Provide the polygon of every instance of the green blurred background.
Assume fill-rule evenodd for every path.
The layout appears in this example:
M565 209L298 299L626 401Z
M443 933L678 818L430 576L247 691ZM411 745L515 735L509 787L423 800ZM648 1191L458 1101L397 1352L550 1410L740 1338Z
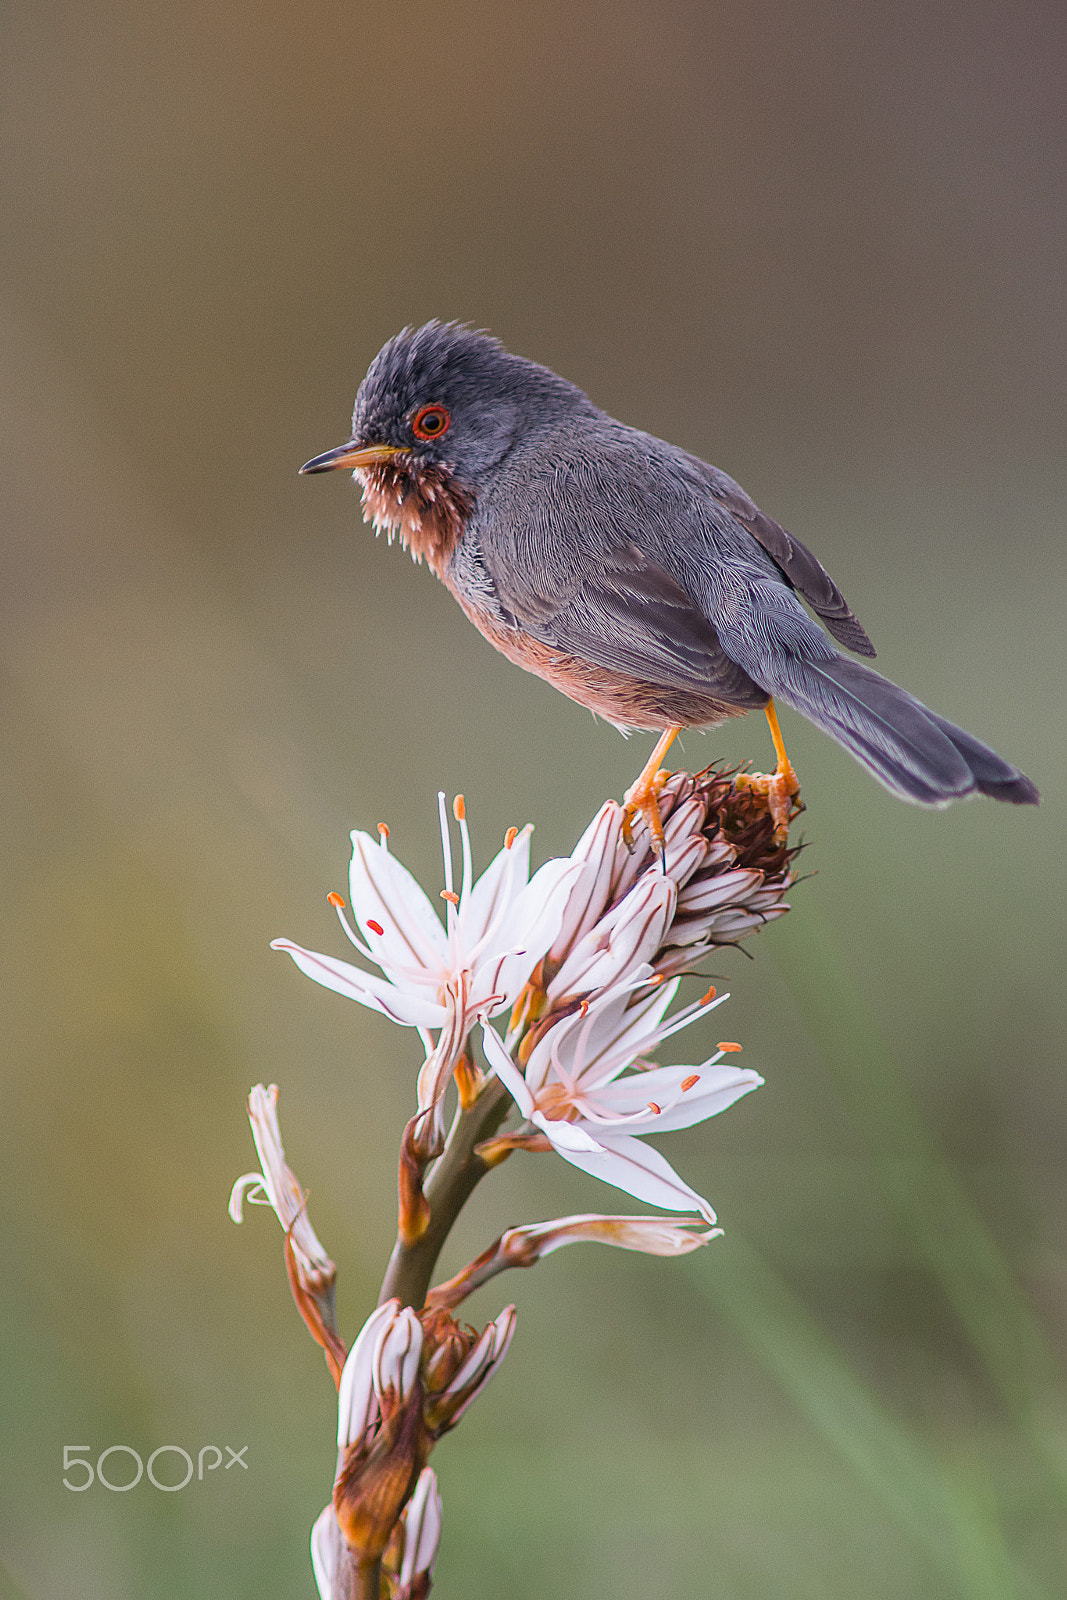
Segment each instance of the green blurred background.
M348 829L388 818L399 855L436 886L435 790L463 790L483 863L508 824L535 820L540 856L566 850L603 797L620 794L647 753L492 654L433 579L364 528L348 481L297 479L300 461L343 440L357 380L385 337L432 315L468 319L575 380L610 411L715 460L819 553L872 633L883 669L1023 765L1046 796L1036 814L980 803L929 815L894 802L827 740L787 713L786 738L804 781L806 854L791 916L718 966L734 993L688 1059L727 1032L768 1084L724 1118L669 1142L683 1174L718 1205L727 1237L683 1264L580 1248L480 1293L472 1316L518 1301L520 1333L494 1386L436 1457L447 1512L437 1595L799 1597L1052 1597L1064 1594L1067 1487L1064 1018L1063 235L1065 12L1052 4L553 4L414 7L38 0L7 11L4 60L2 372L5 1057L0 1147L8 1214L0 1234L2 1591L22 1599L312 1596L306 1539L333 1470L333 1388L289 1301L276 1223L259 1211L238 1231L225 1215L231 1181L253 1164L243 1099L251 1082L279 1082L285 1143L340 1272L340 1313L350 1337L373 1302L390 1241L397 1134L411 1107L418 1041L310 984L267 946L275 934L344 953L324 894L344 882ZM63 1489L62 1448L248 1446L248 1465L177 1493ZM449 1261L453 1270L507 1224L618 1203L558 1161L517 1157L478 1194ZM771 756L760 717L684 741L687 763Z

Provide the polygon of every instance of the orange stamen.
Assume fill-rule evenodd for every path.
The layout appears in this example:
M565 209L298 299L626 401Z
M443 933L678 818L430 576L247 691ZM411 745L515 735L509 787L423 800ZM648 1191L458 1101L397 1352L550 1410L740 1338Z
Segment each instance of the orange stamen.
M380 936L384 934L384 929L377 921L368 919L367 926L370 931Z
M383 838L388 839L390 835L390 830L387 824L383 822L379 822L377 825L377 830Z
M341 910L345 909L345 900L338 892L334 891L328 894L327 899L328 903L333 907Z
M699 1002L700 1005L706 1004L716 997L717 992L716 988L713 984L708 989Z
M720 1041L717 1046L717 1049L722 1052L737 1052L743 1048L739 1043L733 1042Z
M589 1003L588 999L582 999L580 1006L580 1015L583 1019L588 1014L589 1008Z
M517 827L512 826L507 829L505 836L504 843L505 849L510 850L512 847L519 831Z
M453 906L458 906L461 897L454 890L443 889L440 893L440 897Z
M690 1089L699 1082L699 1074L693 1074L686 1077L680 1084L680 1090L684 1092Z
M647 1109L656 1115L661 1114L661 1109L660 1105L653 1101L649 1101L647 1104Z
M453 803L453 814L456 821L463 821L465 818L465 802L463 794L457 794Z

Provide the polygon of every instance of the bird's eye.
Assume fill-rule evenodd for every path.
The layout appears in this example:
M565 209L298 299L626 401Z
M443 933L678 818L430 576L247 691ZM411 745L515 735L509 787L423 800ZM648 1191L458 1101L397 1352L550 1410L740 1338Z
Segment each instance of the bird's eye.
M416 437L422 439L434 439L444 434L450 426L450 414L444 407L437 405L429 405L421 408L414 417L412 424L413 431Z

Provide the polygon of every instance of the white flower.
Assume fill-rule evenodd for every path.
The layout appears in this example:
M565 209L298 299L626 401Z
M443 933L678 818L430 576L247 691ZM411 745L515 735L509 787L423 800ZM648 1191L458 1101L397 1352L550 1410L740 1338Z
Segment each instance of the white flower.
M558 932L569 894L582 866L566 858L550 861L529 879L530 827L509 833L507 842L477 881L473 879L470 841L461 801L456 804L462 851L460 890L454 891L451 844L444 795L439 795L446 903L444 926L418 883L389 851L386 831L376 841L364 832L354 831L350 891L355 930L346 924L338 897L332 897L346 934L363 957L381 968L381 976L330 956L309 951L281 938L271 947L287 951L301 970L320 984L411 1027L442 1030L436 1045L428 1044L428 1061L420 1077L419 1106L424 1109L440 1096L478 1015L494 1015L512 1005Z
M439 1544L442 1524L442 1505L436 1477L432 1468L426 1466L420 1475L414 1492L403 1514L404 1548L398 1575L396 1600L414 1600L414 1596L427 1594Z
M250 1092L248 1104L249 1117L262 1171L244 1175L234 1183L229 1202L229 1212L235 1223L242 1223L244 1203L271 1205L288 1236L299 1267L307 1280L313 1284L332 1283L336 1273L335 1265L324 1250L308 1220L304 1194L295 1176L285 1161L277 1114L278 1088L256 1085Z
M688 1127L723 1110L763 1081L757 1073L722 1064L723 1049L699 1066L646 1067L648 1053L669 1036L722 1003L726 996L705 999L664 1021L664 1015L678 988L677 978L634 1002L631 985L612 988L548 1029L532 1049L523 1076L494 1029L482 1024L486 1059L505 1084L525 1117L543 1132L563 1159L648 1203L674 1211L697 1211L711 1224L717 1219L708 1202L687 1186L661 1154L641 1142L640 1135ZM642 1070L622 1076L632 1066Z

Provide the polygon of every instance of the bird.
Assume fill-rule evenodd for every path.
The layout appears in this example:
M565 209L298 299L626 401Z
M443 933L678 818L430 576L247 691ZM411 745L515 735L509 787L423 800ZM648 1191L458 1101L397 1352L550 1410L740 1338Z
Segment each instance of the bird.
M676 445L614 419L555 371L508 351L496 338L461 323L434 320L394 335L375 356L357 392L350 440L304 463L304 475L348 468L362 488L364 517L433 570L483 636L505 656L621 729L661 732L651 757L626 796L626 828L641 815L662 848L657 798L669 745L682 728L707 727L756 709L766 713L778 759L774 774L746 777L765 796L780 838L787 833L799 785L782 741L775 702L784 703L830 735L894 795L929 808L977 794L1013 804L1037 804L1040 794L1031 780L987 746L854 657L876 655L868 635L819 561L725 473Z

